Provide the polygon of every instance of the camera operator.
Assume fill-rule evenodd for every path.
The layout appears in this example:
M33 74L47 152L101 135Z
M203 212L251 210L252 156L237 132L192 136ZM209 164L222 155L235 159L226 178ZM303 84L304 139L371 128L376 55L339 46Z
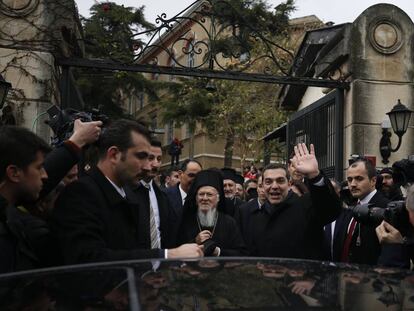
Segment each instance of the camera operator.
M74 122L73 132L69 138L64 141L46 156L44 165L49 177L45 183L40 196L41 198L55 188L64 178L80 160L82 152L82 148L97 141L99 139L101 132L102 121L83 122L77 118Z
M368 222L364 222L353 213L353 209L349 208L342 211L336 222L335 234L333 244L333 257L334 261L348 262L362 264L376 264L381 251L375 231L375 225ZM362 158L358 158L351 163L347 170L347 179L349 190L354 198L357 199L357 207L364 204L372 204L377 207L382 208L386 208L389 201L375 188L377 179L375 168L369 160Z
M378 263L382 265L389 266L406 268L410 268L410 259L414 257L414 249L410 238L404 237L400 231L388 222L384 220L376 229L377 236L382 246L381 255ZM405 204L405 207L408 213L408 219L411 225L414 226L414 184L408 188Z
M62 180L80 160L81 152L83 147L96 141L100 136L102 121L90 122L83 122L75 119L73 132L68 139L47 154L44 152L44 161L41 161L48 178L42 178L42 186L39 191L35 200L29 196L28 198L18 197L15 206L7 208L7 225L12 233L13 231L18 237L19 245L25 245L25 254L30 254L30 260L23 259L27 256L18 256L13 264L13 267L8 268L7 272L25 269L38 268L60 264L60 259L55 249L56 244L46 221L49 211L45 206L51 206L56 197L58 193L55 189ZM4 160L13 163L18 163L24 159L24 153L31 153L30 146L25 148L25 139L30 139L36 141L41 140L34 134L17 127L3 130L19 133L14 143L23 145L21 149L6 147L10 150L12 158L7 159L7 155L3 154ZM8 143L5 139L4 144Z

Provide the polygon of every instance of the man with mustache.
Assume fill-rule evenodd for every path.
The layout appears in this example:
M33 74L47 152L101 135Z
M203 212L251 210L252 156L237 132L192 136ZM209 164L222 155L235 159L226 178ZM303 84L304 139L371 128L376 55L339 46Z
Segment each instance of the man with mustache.
M334 261L348 262L362 264L369 264L373 265L377 264L381 249L375 230L375 224L362 223L353 217L353 213L349 210L344 210L341 215L337 220L338 232L333 242L333 251ZM358 200L358 204L372 204L373 207L386 208L389 201L384 195L375 188L376 184L376 171L374 166L369 160L363 159L358 159L349 166L347 170L347 180L349 189L353 197Z
M323 250L324 226L336 219L341 210L340 201L329 180L320 172L316 158L313 145L310 146L310 153L305 144L298 144L295 148L295 156L290 160L297 172L303 174L310 192L300 197L289 189L289 175L286 166L278 164L270 164L264 168L262 182L266 198L266 202L259 208L250 209L248 222L244 222L246 227L243 231L251 256L315 259L323 259Z

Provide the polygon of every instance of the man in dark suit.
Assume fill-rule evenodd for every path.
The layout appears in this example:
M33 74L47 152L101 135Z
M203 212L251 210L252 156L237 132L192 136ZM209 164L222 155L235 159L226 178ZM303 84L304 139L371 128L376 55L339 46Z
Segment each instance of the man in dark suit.
M202 166L198 161L194 160L186 159L181 165L179 172L179 176L180 182L176 186L166 189L165 192L168 198L169 204L171 208L170 227L170 232L172 240L176 240L178 234L178 230L182 218L183 210L184 203L188 193L191 185L197 173L202 170Z
M325 260L334 261L333 241L335 240L338 234L338 230L341 226L341 218L335 220L331 223L325 225L324 230L324 258ZM334 179L331 178L330 180L333 187L338 196L340 197L340 193L341 187L340 183ZM345 203L341 202L342 204L342 208L346 208L346 207Z
M202 250L195 244L186 244L174 249L149 248L142 237L146 229L139 226L139 212L140 204L134 200L134 196L127 185L137 181L138 177L142 176L142 172L149 169L150 138L148 130L139 123L129 120L116 120L101 135L99 145L99 160L96 167L87 172L87 175L66 187L59 197L52 215L52 222L64 260L66 264L75 264L89 262L155 258L197 257L202 256Z
M143 233L140 238L142 238L144 244L148 246L148 248L165 248L171 246L169 227L171 220L169 219L171 210L167 196L154 181L154 178L158 175L162 161L162 145L158 140L152 139L150 142L150 150L149 155L150 167L149 171L144 170L143 178L137 183L139 184L133 186L134 193L137 195L138 201L142 203L142 206L139 210L139 227L143 229ZM157 228L152 230L151 226L154 222ZM152 222L152 217L154 218Z
M266 201L261 208L251 208L248 217L247 227L243 231L243 236L247 236L246 241L251 256L293 258L318 259L323 258L323 229L325 225L333 221L338 215L341 209L339 198L336 194L329 180L319 170L313 146L309 152L305 144L299 144L295 149L295 156L291 161L297 171L305 176L310 192L301 197L289 190L289 175L285 166L274 164L267 165L263 171L263 185L266 197Z
M338 232L333 243L333 260L337 261L361 264L367 264L376 265L381 250L379 242L375 232L375 223L362 223L353 217L352 211L346 208L341 214L337 221L337 228ZM350 192L354 198L358 199L358 204L369 204L375 207L385 208L390 201L384 197L382 193L376 190L376 172L375 168L370 161L364 159L360 159L352 163L347 170L347 180Z
M248 232L249 223L250 219L250 215L256 211L261 209L266 200L266 198L263 187L262 179L262 175L258 174L256 175L257 181L257 197L250 199L249 201L242 204L239 209L239 216L237 220L238 224L244 240L247 244L252 243L250 240L251 237Z

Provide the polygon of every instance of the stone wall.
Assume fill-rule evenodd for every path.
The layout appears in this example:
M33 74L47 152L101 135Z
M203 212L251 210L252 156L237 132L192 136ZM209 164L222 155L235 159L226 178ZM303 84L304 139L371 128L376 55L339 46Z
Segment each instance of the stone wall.
M77 11L74 0L5 0L0 3L0 73L6 80L12 84L12 89L9 93L6 104L12 107L18 124L27 127L46 139L50 137L50 130L43 122L46 118L43 114L52 104L60 104L60 93L59 84L61 77L61 69L54 65L57 57L77 55L82 55L83 49L79 40L81 36L81 28Z
M352 75L351 91L346 98L345 105L345 153L346 157L353 153L375 155L377 159L377 166L386 166L381 163L382 159L379 152L379 143L381 136L381 123L387 117L385 112L389 112L399 99L410 109L414 111L414 53L413 48L414 24L405 12L393 5L387 4L379 4L370 7L361 14L352 25L351 35L349 39L350 45L350 53L349 64ZM390 164L410 154L414 154L413 127L413 118L409 129L403 138L402 146L397 153L393 153L390 159ZM397 137L393 134L391 146L395 147L397 143Z

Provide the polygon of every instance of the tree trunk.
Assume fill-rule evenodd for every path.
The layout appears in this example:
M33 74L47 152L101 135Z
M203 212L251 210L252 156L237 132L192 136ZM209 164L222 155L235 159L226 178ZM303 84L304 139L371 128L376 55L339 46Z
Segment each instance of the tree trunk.
M228 133L226 136L226 141L224 151L224 167L232 167L232 162L234 143L234 139L235 141L234 134L232 133Z
M269 163L270 165L271 157L271 150L270 145L268 141L265 141L264 144L264 166L268 165Z
M194 157L194 143L195 129L196 125L194 124L188 124L189 128L190 135L189 140L189 159L193 159Z

